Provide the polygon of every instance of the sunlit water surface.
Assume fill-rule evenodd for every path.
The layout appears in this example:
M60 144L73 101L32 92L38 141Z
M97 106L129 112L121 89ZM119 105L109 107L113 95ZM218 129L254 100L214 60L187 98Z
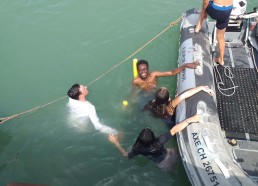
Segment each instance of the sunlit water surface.
M141 111L142 105L138 103L132 103L130 96L132 75L132 59L126 61L115 68L114 67L164 29L190 7L200 7L201 2L196 0L170 1L147 0L137 1L114 0L112 1L102 0L0 0L0 87L0 118L8 116L28 110L65 96L68 89L72 84L78 82L86 85L96 79L88 88L90 93L88 99L94 104L102 123L112 127L122 132L121 144L127 149L132 145L141 129L150 126L158 135L167 131L167 127L159 120L151 118L148 114ZM125 159L112 144L108 143L107 136L95 131L90 123L71 120L67 107L67 97L35 111L24 114L0 125L0 185L6 185L9 181L43 184L57 186L108 185L190 185L182 164L179 161L173 172L167 173L161 171L151 162L142 157L138 157L131 160ZM134 56L134 58L149 60L150 69L162 71L177 67L179 29L178 25L169 30ZM159 86L167 86L173 95L176 90L176 77L168 77L159 79ZM255 0L249 0L249 10L255 6ZM126 108L121 105L123 100L128 100L129 104ZM177 146L174 138L167 146ZM111 68L114 68L100 79L101 75Z

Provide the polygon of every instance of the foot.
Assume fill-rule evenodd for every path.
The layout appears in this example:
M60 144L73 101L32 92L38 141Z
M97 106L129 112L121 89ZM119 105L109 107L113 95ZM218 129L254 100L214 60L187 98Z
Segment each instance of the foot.
M222 66L224 66L224 61L222 60L219 59L221 58L214 58L214 62Z
M199 31L200 31L202 27L202 23L201 22L203 21L199 20L195 28L195 33L199 33Z
M196 34L199 33L200 29L201 31L201 26L197 25L195 28L195 32Z

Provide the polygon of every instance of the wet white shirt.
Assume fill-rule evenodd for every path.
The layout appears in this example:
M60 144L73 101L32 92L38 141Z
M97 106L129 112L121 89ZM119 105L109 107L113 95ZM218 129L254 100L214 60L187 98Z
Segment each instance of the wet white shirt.
M89 118L93 124L96 130L98 130L101 132L111 134L117 134L117 132L116 130L102 124L100 122L96 112L95 106L93 105L88 101L80 101L69 98L69 101L67 105L69 108L71 113L77 117L84 118Z

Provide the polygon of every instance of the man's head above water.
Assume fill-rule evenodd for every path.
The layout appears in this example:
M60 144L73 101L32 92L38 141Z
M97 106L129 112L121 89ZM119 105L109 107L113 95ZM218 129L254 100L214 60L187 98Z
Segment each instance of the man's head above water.
M85 100L85 98L88 94L88 92L87 87L84 86L77 83L73 85L72 86L68 91L67 94L70 98L77 100Z
M147 61L145 60L139 60L137 63L137 70L140 78L143 79L144 79L148 76L149 72L149 65Z
M157 83L158 77L160 77L173 76L178 74L186 68L195 69L200 63L196 61L191 63L188 63L184 64L177 68L166 71L160 72L162 71L154 71L150 72L148 62L145 60L139 60L137 64L137 68L139 76L134 78L132 82L132 85L139 88L144 91L148 92L152 92L153 90L157 88Z

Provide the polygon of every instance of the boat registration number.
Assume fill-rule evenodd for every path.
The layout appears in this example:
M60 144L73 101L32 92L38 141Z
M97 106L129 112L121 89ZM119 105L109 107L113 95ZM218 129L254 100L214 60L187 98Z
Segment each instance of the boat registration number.
M212 182L213 186L216 186L221 184L219 183L212 166L210 162L208 161L207 160L207 155L205 151L206 148L203 148L203 143L205 143L200 141L198 133L192 133L193 141L196 148L201 161L202 161L203 167L209 177L210 182Z

